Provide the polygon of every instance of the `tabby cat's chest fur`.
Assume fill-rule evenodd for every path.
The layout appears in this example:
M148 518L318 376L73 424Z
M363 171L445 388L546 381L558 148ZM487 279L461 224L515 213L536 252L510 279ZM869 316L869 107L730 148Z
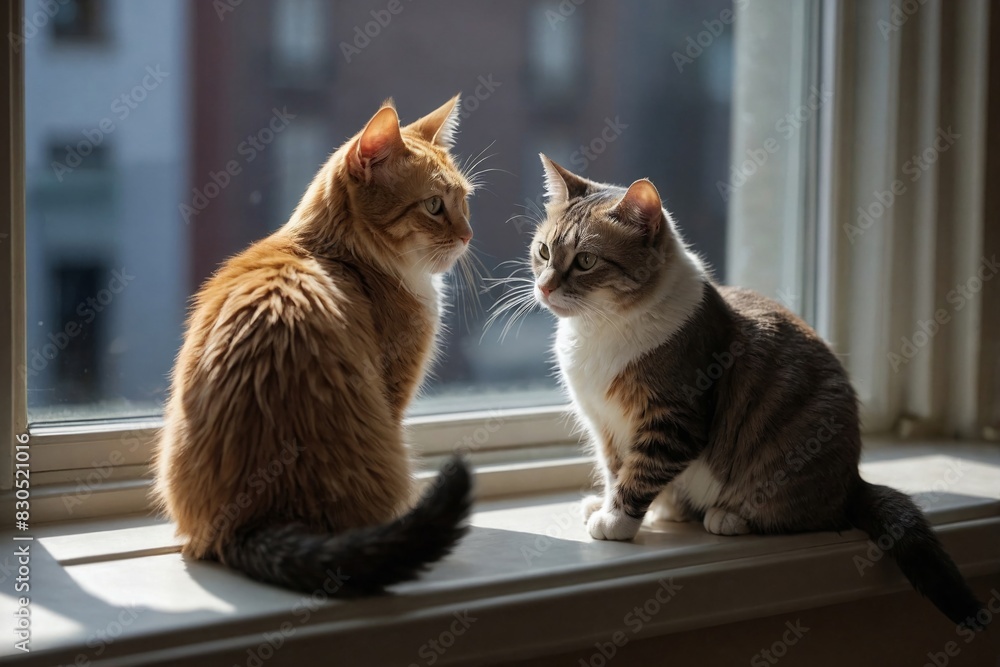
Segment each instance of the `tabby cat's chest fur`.
M625 339L611 326L592 325L583 319L560 319L555 348L563 381L577 409L577 417L596 443L602 443L596 454L610 463L616 456L615 452L622 452L630 444L637 425L630 412L609 395L612 384L631 362L648 350L652 342L639 340L631 336Z
M648 397L641 395L644 387L633 377L643 358L667 345L683 326L702 299L705 286L695 271L683 264L671 279L661 299L639 315L615 319L564 318L559 321L555 349L563 381L576 407L577 416L596 444L597 453L614 472L634 441Z

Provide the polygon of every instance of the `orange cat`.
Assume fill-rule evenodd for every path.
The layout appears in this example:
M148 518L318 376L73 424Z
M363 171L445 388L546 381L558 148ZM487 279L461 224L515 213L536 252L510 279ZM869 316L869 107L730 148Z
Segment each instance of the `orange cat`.
M197 558L216 559L261 581L312 592L334 577L343 584L341 594L368 593L407 579L449 552L463 533L470 502L470 476L462 461L452 460L424 499L404 516L413 489L402 419L434 355L442 292L440 276L461 258L472 236L467 199L473 188L449 155L458 119L457 96L437 110L402 129L391 100L320 169L285 227L228 261L198 292L175 367L163 433L157 450L155 494L186 540L184 554Z

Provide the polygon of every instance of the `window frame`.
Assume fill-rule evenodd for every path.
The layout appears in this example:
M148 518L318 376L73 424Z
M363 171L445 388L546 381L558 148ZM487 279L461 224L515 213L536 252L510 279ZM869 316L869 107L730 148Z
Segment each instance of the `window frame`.
M834 138L848 127L859 127L854 116L858 81L867 76L863 68L845 69L850 39L866 39L879 55L898 64L899 45L879 51L874 25L861 30L854 23L860 10L875 16L889 15L891 0L879 0L873 9L851 0L814 0L803 15L803 26L815 38L808 47L821 55L809 67L836 85L833 102L819 114L815 136L805 137L807 154L820 154L819 169L809 169L796 196L800 206L804 201L801 256L815 259L818 268L814 277L799 270L798 294L816 295L807 311L823 335L832 340L861 296L851 291L852 253L844 246L835 222L859 195L846 177L860 160L836 145ZM31 427L31 461L36 484L32 495L34 521L65 519L148 510L150 448L160 422L156 420L122 420L81 427L68 425ZM587 486L589 461L576 450L578 439L567 405L427 416L408 419L416 453L432 465L435 458L462 447L463 440L483 428L488 436L486 444L468 447L481 474L481 494L495 495ZM0 107L1 147L7 158L0 169L0 207L10 213L0 219L0 267L0 317L0 350L0 378L10 378L0 391L0 489L11 489L13 478L14 437L29 432L26 401L27 381L16 371L26 363L24 73L24 52L8 43L0 82L10 103ZM17 34L24 21L23 2L9 2L0 18L5 34ZM983 1L958 10L964 23L989 11ZM878 417L871 432L884 432L896 426L899 420ZM900 382L885 389L894 406L899 406ZM965 376L949 379L967 388L983 378ZM85 500L87 508L67 507L67 498ZM912 40L931 39L911 24ZM940 11L939 0L931 0L922 11ZM490 421L502 420L505 428L490 432ZM968 437L976 432L968 423L959 430ZM898 96L901 83L898 76L890 80ZM967 67L977 56L974 52L959 64ZM997 306L998 289L986 295ZM100 478L92 488L87 481L96 472Z
M27 431L27 379L18 370L26 367L26 343L25 226L24 62L23 51L9 38L0 72L0 87L6 94L7 103L0 107L0 155L7 157L0 161L0 209L6 214L0 217L0 268L0 299L0 378L8 378L0 390L0 489L11 489L13 484L15 440ZM0 35L19 35L24 18L23 4L19 1L6 3L0 15Z

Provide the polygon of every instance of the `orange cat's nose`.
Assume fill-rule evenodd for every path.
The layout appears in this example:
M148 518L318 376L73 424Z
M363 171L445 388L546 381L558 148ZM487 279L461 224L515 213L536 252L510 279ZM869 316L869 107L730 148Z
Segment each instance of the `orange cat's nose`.
M473 237L473 233L471 228L466 231L460 234L459 237L467 246Z

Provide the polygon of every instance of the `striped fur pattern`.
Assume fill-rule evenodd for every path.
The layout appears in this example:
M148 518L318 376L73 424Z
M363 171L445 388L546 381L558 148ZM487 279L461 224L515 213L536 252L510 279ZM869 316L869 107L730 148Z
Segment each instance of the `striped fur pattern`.
M414 488L401 420L434 356L442 297L441 275L463 256L472 235L467 198L473 189L448 153L457 124L458 96L424 118L402 128L392 102L386 103L360 132L338 149L318 172L289 221L280 230L227 261L196 295L173 373L170 397L156 454L155 496L184 539L183 554L194 558L217 559L263 581L312 591L324 584L324 573L341 567L351 590L370 591L413 577L422 567L446 554L459 537L469 506L469 476L462 463L453 462L437 483L437 490L407 515Z
M857 472L861 448L857 399L844 369L830 349L805 322L775 302L749 290L718 286L710 279L701 261L686 247L652 183L642 179L626 189L582 179L543 156L549 200L545 217L530 247L536 300L559 317L555 349L561 377L596 455L604 493L583 500L589 531L594 539L630 540L645 520L701 521L707 531L721 535L764 534L863 528L876 540L904 522L908 530L888 549L912 583L957 624L973 616L981 608L918 508L905 494L864 483Z

